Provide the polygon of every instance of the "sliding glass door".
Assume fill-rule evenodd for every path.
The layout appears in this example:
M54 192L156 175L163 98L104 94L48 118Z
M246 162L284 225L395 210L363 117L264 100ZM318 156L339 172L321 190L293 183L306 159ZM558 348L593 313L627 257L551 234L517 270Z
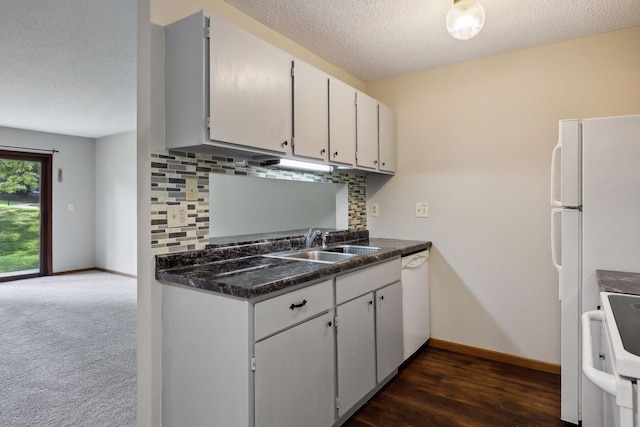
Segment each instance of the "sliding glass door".
M51 154L47 154L7 151L0 150L0 281L13 280L20 278L33 277L51 274Z

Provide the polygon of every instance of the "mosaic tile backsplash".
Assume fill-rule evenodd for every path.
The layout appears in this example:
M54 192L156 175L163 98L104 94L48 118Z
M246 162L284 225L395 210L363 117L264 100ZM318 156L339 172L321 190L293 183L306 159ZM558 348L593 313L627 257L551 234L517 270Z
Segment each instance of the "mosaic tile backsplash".
M206 154L159 150L151 153L151 241L153 254L161 254L192 250L204 249L209 239L209 173L230 174L269 178L317 182L348 184L349 217L348 222L350 231L366 230L366 192L367 176L340 172L316 173L285 170L268 167L259 162L248 160L214 156ZM188 223L187 227L167 228L167 205L186 205L188 210ZM186 179L196 179L198 187L198 201L186 201Z

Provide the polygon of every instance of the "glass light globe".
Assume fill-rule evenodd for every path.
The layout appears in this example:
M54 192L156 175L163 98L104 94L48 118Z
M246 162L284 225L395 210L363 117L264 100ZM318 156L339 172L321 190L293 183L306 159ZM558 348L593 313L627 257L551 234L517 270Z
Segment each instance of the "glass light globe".
M453 38L460 40L467 40L476 36L482 30L485 20L485 11L481 4L475 0L454 0L454 4L448 12L446 19L446 26L449 33Z

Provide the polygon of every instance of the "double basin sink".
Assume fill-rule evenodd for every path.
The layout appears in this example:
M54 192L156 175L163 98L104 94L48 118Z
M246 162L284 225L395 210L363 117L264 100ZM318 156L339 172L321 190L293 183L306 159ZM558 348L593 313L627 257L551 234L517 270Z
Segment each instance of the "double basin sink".
M309 249L281 252L264 255L266 257L282 259L287 259L331 264L343 261L359 255L371 254L382 250L378 247L351 245L340 245L319 249Z

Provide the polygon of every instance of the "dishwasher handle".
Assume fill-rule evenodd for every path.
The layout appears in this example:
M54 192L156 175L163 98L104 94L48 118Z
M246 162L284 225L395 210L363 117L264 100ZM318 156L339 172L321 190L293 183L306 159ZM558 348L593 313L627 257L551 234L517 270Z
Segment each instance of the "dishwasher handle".
M403 257L402 258L402 269L411 269L418 268L428 260L429 256L429 251L424 251Z
M604 316L602 310L593 310L582 314L581 320L582 324L582 370L584 374L594 385L613 396L616 397L616 381L614 375L605 372L595 368L592 347L591 321L596 321L603 322Z

